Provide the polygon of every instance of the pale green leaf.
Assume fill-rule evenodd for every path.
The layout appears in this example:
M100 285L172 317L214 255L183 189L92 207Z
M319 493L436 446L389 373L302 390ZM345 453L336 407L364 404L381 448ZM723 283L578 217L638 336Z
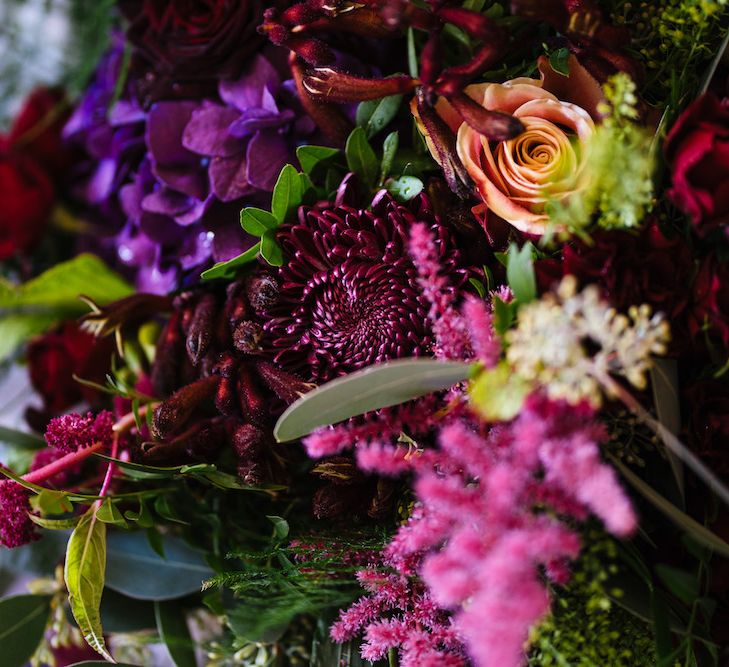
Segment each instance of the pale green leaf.
M516 300L521 304L527 303L535 298L537 293L535 276L532 257L534 248L530 242L526 242L520 250L513 242L510 246L507 256L507 280Z
M100 615L100 605L105 581L106 565L106 525L97 519L96 512L97 508L94 504L83 516L71 535L67 547L64 571L64 576L69 595L69 603L75 619L87 643L107 660L113 660L105 645Z
M370 138L374 136L395 118L402 102L403 96L398 94L381 98L376 100L369 100L360 103L357 109L356 116L356 124L364 129L368 138Z
M271 212L279 223L283 223L296 208L302 203L303 191L301 179L298 172L294 166L287 164L280 173L272 194Z
M492 369L485 369L475 377L469 386L470 405L487 421L508 421L518 414L525 399L530 390L530 385L517 375L512 372L508 364L502 361Z
M240 215L240 221L241 225L246 232L255 236L262 236L266 231L274 229L279 225L278 220L269 212L259 208L252 207L248 207L241 210Z
M335 156L339 153L338 149L321 146L307 145L297 147L296 154L302 169L305 174L310 174L318 164Z
M399 143L399 135L397 131L394 131L387 135L383 143L383 157L381 163L380 179L382 183L387 178L392 168L393 161L396 155Z
M277 240L275 231L269 230L262 235L260 245L260 251L261 255L266 262L272 266L282 266L284 261L282 249Z
M369 367L346 376L338 378L307 393L289 407L279 419L274 430L276 441L283 442L294 440L310 433L318 427L337 423L357 415L406 402L433 392L444 390L468 378L472 371L472 365L460 362L410 358L403 359Z
M348 138L345 149L345 153L348 166L351 171L358 175L367 186L373 186L377 178L379 170L379 164L375 154L367 139L366 134L363 128L357 127L351 133Z
M389 179L385 184L386 189L398 202L405 203L417 196L423 191L424 185L420 179L414 176L400 176L399 178L393 179Z
M257 258L260 251L260 242L256 244L237 257L231 259L223 262L219 262L212 267L201 274L201 280L227 279L231 279L235 277L241 267L253 261Z

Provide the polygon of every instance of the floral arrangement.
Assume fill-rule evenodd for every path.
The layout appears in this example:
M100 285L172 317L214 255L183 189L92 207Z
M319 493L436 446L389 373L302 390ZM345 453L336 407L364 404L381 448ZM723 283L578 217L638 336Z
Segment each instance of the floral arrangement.
M57 80L31 91L0 137L0 355L6 370L20 366L37 401L27 401L24 428L0 426L0 563L7 585L0 601L0 650L5 667L119 664L184 667L388 665L392 667L719 666L729 662L729 72L725 58L729 21L727 0L453 0L283 1L266 6L255 0L107 0L87 17L73 1L74 29L90 46Z

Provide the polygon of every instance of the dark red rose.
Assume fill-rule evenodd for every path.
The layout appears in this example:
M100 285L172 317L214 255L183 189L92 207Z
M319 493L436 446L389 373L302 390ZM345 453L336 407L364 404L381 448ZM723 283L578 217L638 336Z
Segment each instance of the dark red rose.
M0 231L0 260L8 258L19 252L27 252L33 247L43 234L48 223L54 200L54 186L46 171L28 155L16 152L0 145Z
M22 108L13 123L8 139L10 144L16 152L20 152L31 157L55 178L62 176L70 161L69 153L61 136L62 129L69 115L69 108L65 101L63 92L58 89L38 88L26 99Z
M707 93L693 102L679 118L669 133L665 145L666 156L672 168L673 184L669 194L676 205L690 217L698 232L703 234L729 222L729 98L720 101L715 95Z
M691 409L688 426L688 442L705 463L715 472L725 478L729 478L729 420L729 384L718 380L708 379L697 381L685 391L686 403Z
M719 336L725 345L729 345L729 263L718 261L713 253L707 257L702 263L693 286L693 303L689 322L691 334L695 336L699 334L705 328L710 336Z
M259 0L120 0L120 8L131 24L127 33L128 38L153 65L157 71L174 79L178 85L191 80L225 78L238 78L249 55L255 51L262 39L256 32L257 25L262 21L262 7Z
M44 398L46 412L56 415L83 399L92 402L98 398L98 392L74 380L73 375L103 384L105 375L108 370L113 344L110 338L104 339L97 339L85 332L81 331L75 322L67 322L56 329L32 341L28 346L27 357L31 382L36 391Z

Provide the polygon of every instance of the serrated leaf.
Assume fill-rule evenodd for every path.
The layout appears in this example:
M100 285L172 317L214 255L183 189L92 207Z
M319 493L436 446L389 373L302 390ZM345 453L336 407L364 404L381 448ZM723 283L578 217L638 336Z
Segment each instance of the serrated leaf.
M240 215L240 223L244 230L248 233L255 236L262 236L266 231L278 228L279 223L272 213L256 207L248 207L241 210Z
M302 203L303 191L302 185L299 173L293 165L287 164L282 170L274 187L272 196L271 211L276 220L280 223L284 223L291 213Z
M335 156L339 153L338 149L323 146L306 145L297 147L296 154L303 172L306 174L311 174L318 164Z
M107 660L114 661L105 646L100 615L100 604L105 581L106 563L106 525L96 518L96 506L92 506L83 516L69 538L65 559L64 576L69 595L69 603L74 617L87 643Z
M156 623L158 632L168 651L176 667L197 667L197 662L194 649L194 644L190 636L183 609L176 603L155 601L154 606Z
M358 105L356 116L356 124L364 129L367 137L371 138L391 122L397 114L402 102L403 96L398 94L381 98L377 100L370 100L362 102Z
M217 263L212 267L201 274L201 280L227 279L231 279L235 277L241 267L255 260L258 256L260 249L260 243L256 243L255 245L236 257L226 261Z
M508 364L503 361L493 368L485 369L475 377L469 385L469 397L471 406L481 415L483 419L490 422L499 421L508 421L518 414L525 399L530 390L530 385L517 375L512 372Z
M367 139L366 134L363 128L357 127L349 135L345 148L345 154L348 166L351 171L358 175L367 186L373 186L377 178L379 170L379 164L375 154Z
M284 261L283 255L283 251L277 240L275 231L269 230L261 237L260 248L261 255L266 262L272 266L282 266Z
M510 245L507 257L507 281L515 298L521 305L533 300L537 293L536 281L533 264L533 245L528 241L520 250L514 242Z
M414 176L402 176L395 179L389 179L385 184L386 189L398 202L405 203L417 196L423 191L424 185L420 179Z
M109 534L107 556L108 569L107 584L109 588L134 599L147 600L168 600L175 599L200 591L203 582L214 574L212 570L205 562L203 554L189 546L181 539L171 535L160 536L165 556L161 557L150 545L144 531L116 531Z
M15 595L0 600L0 653L3 667L23 667L36 650L42 639L49 616L51 597L38 595Z
M395 155L396 155L399 143L399 135L397 131L394 131L387 135L383 143L383 157L381 163L380 177L382 183L390 173Z
M303 437L319 427L337 423L363 413L406 402L433 392L444 390L468 378L474 367L470 364L450 361L446 362L429 359L402 359L369 367L327 383L306 394L290 406L279 419L274 429L274 435L277 441L284 442Z

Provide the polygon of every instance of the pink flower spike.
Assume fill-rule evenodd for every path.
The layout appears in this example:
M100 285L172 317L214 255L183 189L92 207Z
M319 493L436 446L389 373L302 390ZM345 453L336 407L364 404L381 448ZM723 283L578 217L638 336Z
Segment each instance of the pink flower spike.
M76 413L72 413L52 419L48 424L45 436L48 445L66 453L72 453L84 448L101 443L104 447L108 447L113 439L114 416L110 411L103 411L95 415L90 412L85 416Z
M492 315L486 303L483 300L468 296L465 301L462 308L463 316L467 324L471 342L471 346L477 357L487 368L492 368L498 363L501 352L501 344L493 329L493 320Z
M0 481L0 543L9 548L14 548L28 543L38 538L34 524L27 515L30 510L29 499L29 492L20 485L11 480Z

